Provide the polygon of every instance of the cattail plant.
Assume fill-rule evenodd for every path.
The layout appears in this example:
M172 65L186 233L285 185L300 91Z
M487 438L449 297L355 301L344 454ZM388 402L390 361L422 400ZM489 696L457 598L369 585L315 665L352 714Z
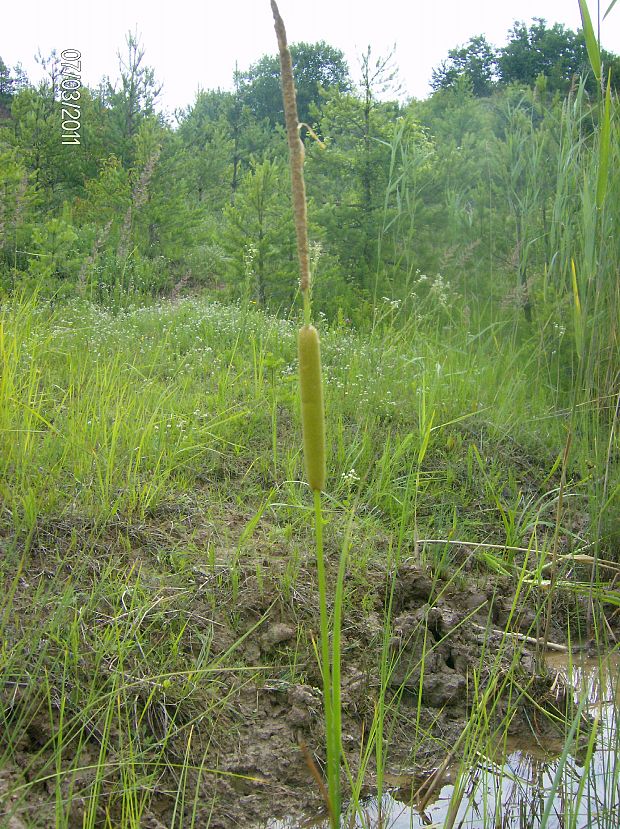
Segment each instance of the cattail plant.
M326 581L322 537L321 492L325 487L326 478L325 423L319 337L318 331L311 323L311 294L309 250L307 228L307 211L303 171L304 149L300 136L291 55L287 44L286 31L275 0L271 0L280 57L284 110L289 151L294 216L300 272L299 284L304 304L304 323L298 334L299 370L304 457L307 480L314 496L316 545L321 627L321 662L326 733L328 808L333 829L340 825L340 810L341 705L340 698L340 620L342 601L343 567L341 563L335 598L332 651L330 656Z

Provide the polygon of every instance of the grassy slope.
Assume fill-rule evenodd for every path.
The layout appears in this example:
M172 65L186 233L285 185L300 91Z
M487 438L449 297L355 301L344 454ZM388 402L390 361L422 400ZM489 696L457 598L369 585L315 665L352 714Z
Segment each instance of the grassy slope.
M28 765L11 779L17 806L34 791L33 778L55 808L57 826L71 825L72 809L83 810L86 826L104 825L100 790L105 787L111 825L138 826L150 792L168 772L177 814L192 815L197 783L187 777L190 746L194 767L234 719L228 671L242 687L249 665L236 652L256 632L240 623L243 609L253 602L244 582L249 571L261 607L288 600L302 617L312 589L307 583L311 545L308 516L311 501L301 479L294 325L259 313L199 299L112 314L82 301L54 309L28 301L3 310L1 319L0 474L3 600L0 676L5 720L0 766L15 770L28 755ZM450 572L464 548L453 541L498 544L475 552L479 567L512 574L523 557L501 546L532 547L532 570L548 555L556 516L560 459L565 439L564 420L545 355L515 341L509 329L497 323L478 336L446 321L413 320L395 325L396 308L386 305L371 337L335 330L323 332L329 440L328 550L336 550L354 504L352 573L361 610L370 571L387 554L428 564L433 572ZM563 546L579 547L586 513L586 488L573 473L568 475L566 520L561 515ZM214 617L224 609L234 634L214 647ZM296 647L289 651L287 675L296 676ZM300 624L296 645L312 646ZM575 458L588 454L576 441Z
M144 520L161 503L209 486L228 499L225 482L230 477L241 480L234 489L240 502L260 498L273 485L295 505L304 499L296 482L300 476L294 325L240 308L190 300L175 306L148 307L114 316L90 304L73 304L51 313L47 307L27 305L5 312L3 341L5 365L2 389L2 493L16 528L31 531L35 516L74 516L104 523L116 517ZM496 511L495 494L518 511L520 489L528 488L528 475L517 481L513 466L545 476L561 451L566 437L563 413L554 409L557 393L526 345L517 347L511 334L499 324L476 336L447 322L430 327L413 322L402 328L391 327L389 318L368 339L338 329L323 333L323 348L330 444L330 492L338 499L359 488L366 507L387 521L402 512L397 504L406 489L406 474L415 469L426 430L430 430L419 505L444 533L454 507L464 510L460 519L476 520L472 506ZM431 497L441 492L442 507Z

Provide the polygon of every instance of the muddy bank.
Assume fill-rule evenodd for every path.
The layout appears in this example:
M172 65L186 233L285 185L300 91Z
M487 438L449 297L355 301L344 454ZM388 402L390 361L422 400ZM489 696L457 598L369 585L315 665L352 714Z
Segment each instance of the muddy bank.
M546 652L545 665L556 676L555 685L573 692L576 704L581 702L580 725L566 755L566 733L535 733L525 730L501 740L488 740L473 752L446 765L435 774L422 774L418 771L385 775L387 790L380 802L376 795L365 799L362 811L368 820L364 825L421 829L425 826L455 825L481 829L492 825L528 829L546 825L551 829L559 829L572 824L604 828L619 825L620 805L614 791L618 770L618 649L588 657L585 649L573 653ZM270 829L283 829L296 823L273 821Z
M385 698L388 714L385 728L389 736L387 768L395 772L404 767L427 770L441 763L464 729L474 703L473 672L479 695L492 677L499 690L489 713L492 722L499 725L509 706L514 709L508 731L516 734L530 727L524 690L535 696L539 704L564 715L566 700L552 685L552 677L543 670L537 673L533 649L523 638L536 632L537 611L534 598L514 604L501 581L485 579L477 583L472 574L462 584L436 577L424 569L406 563L393 574L377 569L372 580L372 607L348 612L343 629L343 744L353 776L357 775L365 738L370 734L381 688L379 669L386 619L391 618ZM267 816L321 813L322 802L300 745L307 746L318 768L324 764L324 739L320 678L314 654L297 652L297 670L304 680L273 679L247 687L239 695L238 745L219 759L221 770L259 778L264 782L222 780L222 786L229 791L224 814L214 815L213 826L229 827L242 820L245 825L262 826ZM266 624L264 632L245 646L245 656L279 661L293 646L299 631L280 607L281 619ZM364 776L364 789L371 792L375 783L374 761L371 757ZM565 640L560 626L551 625L553 641ZM302 626L314 625L314 637L319 626L313 613L305 618ZM496 628L505 626L516 635L504 635Z
M37 646L50 666L46 687L34 687L25 669L41 676L41 659L35 652L24 654L1 690L4 727L1 793L4 824L14 829L54 825L55 809L61 808L67 827L98 826L119 825L126 806L128 785L134 786L141 827L171 827L185 814L183 826L260 827L267 818L321 812L321 796L309 770L309 761L322 768L324 737L320 676L315 649L319 637L318 604L312 563L301 563L287 590L282 590L289 558L265 549L240 559L234 567L215 560L209 569L187 568L171 575L167 559L156 571L150 559L148 572L139 565L149 553L134 546L125 556L118 593L97 593L93 586L102 577L111 549L79 570L68 557L63 566L76 585L68 618L78 618L81 637L74 657L61 659L51 633L60 617L37 621L43 632ZM343 746L354 778L358 773L363 749L371 735L379 697L384 693L388 773L436 767L459 738L481 693L493 682L495 691L489 699L489 722L499 724L510 708L509 734L545 719L530 710L529 697L563 716L565 703L549 675L537 673L532 647L522 637L538 635L540 598L534 590L515 601L510 581L481 574L468 564L449 576L406 563L391 571L384 565L369 563L353 568L347 577L342 639ZM52 575L39 551L32 555L15 596L16 619L7 629L16 647L34 616L27 592L40 588ZM372 752L364 773L364 789L371 791L376 780ZM563 616L558 613L549 638L563 643ZM136 774L128 783L125 763L133 751ZM121 662L118 644L105 638L110 628L124 645ZM59 769L56 741L61 731L65 742ZM383 686L379 669L383 652L387 657ZM565 599L562 613L579 611Z

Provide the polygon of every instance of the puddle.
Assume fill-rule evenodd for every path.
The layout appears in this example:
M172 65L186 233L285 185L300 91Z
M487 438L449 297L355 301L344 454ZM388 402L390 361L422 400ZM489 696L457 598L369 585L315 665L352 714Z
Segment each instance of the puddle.
M615 829L620 825L620 736L617 729L620 658L616 653L601 660L573 655L570 677L566 654L550 654L547 659L548 666L558 674L559 680L570 680L576 691L576 699L586 696L585 710L592 717L600 717L595 747L591 760L585 769L587 738L582 749L573 748L560 774L555 796L545 822L543 818L560 764L558 759L564 745L561 737L536 743L531 739L513 739L507 744L505 757L499 761L483 757L465 776L461 783L463 794L458 807L454 796L457 768L450 771L422 809L412 798L412 791L417 790L421 782L405 775L386 777L386 786L389 790L380 803L374 798L361 803L356 820L347 819L346 826L370 829L412 829L450 826L466 829L533 829L544 826L548 829L579 829L587 827ZM311 818L304 820L272 820L267 822L264 829L328 828L328 822Z

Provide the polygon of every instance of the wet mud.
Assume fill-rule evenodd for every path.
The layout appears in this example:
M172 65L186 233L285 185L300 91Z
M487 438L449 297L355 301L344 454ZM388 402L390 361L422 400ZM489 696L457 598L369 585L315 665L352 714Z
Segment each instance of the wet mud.
M321 682L316 653L318 638L318 602L311 568L299 575L290 596L284 597L274 581L257 581L255 566L241 567L241 586L231 604L231 587L225 577L195 578L191 603L197 628L202 624L209 638L212 672L202 681L214 714L202 722L185 699L150 711L152 733L169 731L165 747L172 762L163 765L156 786L140 792L143 829L177 826L253 827L302 825L305 815L322 816L323 802L309 766L322 769L325 761ZM444 761L471 718L472 709L491 681L497 690L489 697L489 721L498 725L510 709L509 735L550 728L541 712L546 708L565 718L570 696L536 660L533 643L538 629L540 598L534 592L515 602L505 580L468 573L456 581L405 562L395 573L376 565L348 578L342 636L343 747L354 779L360 772L360 760L372 730L381 693L386 706L386 784L397 790L399 773L421 781ZM19 705L27 690L18 683L2 690L3 720L19 734L0 775L0 825L13 829L54 825L54 801L60 791L48 758L59 711L24 709ZM90 808L95 826L120 825L118 783L103 777L94 813L91 801L103 737L97 724L80 732L79 771L68 774L60 789L70 805L67 827L81 827ZM372 752L363 773L363 793L376 790L376 773ZM563 621L559 613L548 638L563 643ZM179 807L179 765L187 763L183 784L187 800ZM184 658L193 666L198 655L196 632ZM389 669L379 674L382 653L387 655ZM71 769L71 742L62 761ZM180 680L170 677L169 697Z

